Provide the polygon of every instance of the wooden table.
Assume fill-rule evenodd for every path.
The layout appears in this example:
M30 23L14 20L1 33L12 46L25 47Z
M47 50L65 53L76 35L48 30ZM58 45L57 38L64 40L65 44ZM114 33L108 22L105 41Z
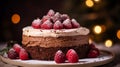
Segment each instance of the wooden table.
M113 52L114 54L115 52L115 57L113 61L107 64L99 66L97 67L120 67L120 44L114 44L112 47L108 48L103 45L105 44L97 44L96 46L100 49L108 50ZM0 67L19 67L17 66L16 66L4 63L0 60ZM6 46L5 43L0 43L0 49L4 48Z

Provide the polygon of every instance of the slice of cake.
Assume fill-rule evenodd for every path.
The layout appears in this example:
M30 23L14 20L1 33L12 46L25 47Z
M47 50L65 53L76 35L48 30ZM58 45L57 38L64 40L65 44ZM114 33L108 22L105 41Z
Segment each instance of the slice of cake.
M70 49L74 49L77 53L79 57L79 58L83 58L87 57L88 54L90 49L89 40L89 29L86 28L81 26L80 25L75 19L70 19L70 17L66 14L61 14L58 12L55 13L53 10L49 10L49 12L47 13L48 14L42 17L44 18L40 19L36 19L32 22L32 26L28 26L23 28L22 41L22 43L24 47L30 55L32 59L47 60L53 60L54 58L55 53L59 50L61 50L65 53Z

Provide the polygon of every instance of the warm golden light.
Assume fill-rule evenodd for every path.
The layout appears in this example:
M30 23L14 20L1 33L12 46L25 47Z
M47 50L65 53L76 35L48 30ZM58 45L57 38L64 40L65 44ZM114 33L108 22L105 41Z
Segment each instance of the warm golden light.
M95 2L99 2L101 0L94 0Z
M94 6L94 2L91 0L86 0L85 4L87 5L85 6L92 7Z
M105 43L106 48L107 47L111 47L113 43L112 40L106 40Z
M15 24L19 23L20 21L20 15L18 14L13 14L11 18L11 21Z
M119 31L118 29L117 34L118 39L120 39L120 29Z
M94 28L94 32L97 34L100 34L102 31L102 27L98 25L97 24Z
M93 41L90 37L89 39L89 44L92 44L93 42Z

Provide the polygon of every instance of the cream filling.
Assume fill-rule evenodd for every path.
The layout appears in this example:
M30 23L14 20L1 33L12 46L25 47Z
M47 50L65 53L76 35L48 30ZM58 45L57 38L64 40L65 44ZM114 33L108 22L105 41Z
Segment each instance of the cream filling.
M49 37L55 37L66 36L70 36L81 35L85 35L89 34L90 31L88 31L90 30L84 27L77 28L71 29L62 29L58 30L52 29L34 29L33 27L29 26L25 27L23 29L23 35L30 36L36 36Z

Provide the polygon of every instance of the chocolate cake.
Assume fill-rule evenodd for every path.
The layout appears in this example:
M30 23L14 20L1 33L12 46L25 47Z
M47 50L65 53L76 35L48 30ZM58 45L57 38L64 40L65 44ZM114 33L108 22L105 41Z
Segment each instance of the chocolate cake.
M52 10L50 10L47 15L42 18L41 20L39 19L37 19L32 22L32 26L28 26L23 28L22 41L22 43L24 47L28 52L28 54L29 52L32 59L45 60L53 60L54 58L55 53L59 50L61 50L65 53L70 49L72 48L73 49L78 53L79 58L85 58L87 55L90 49L89 42L89 29L86 28L79 25L77 21L74 19L70 19L68 15L66 14L61 14L57 12L56 13Z

